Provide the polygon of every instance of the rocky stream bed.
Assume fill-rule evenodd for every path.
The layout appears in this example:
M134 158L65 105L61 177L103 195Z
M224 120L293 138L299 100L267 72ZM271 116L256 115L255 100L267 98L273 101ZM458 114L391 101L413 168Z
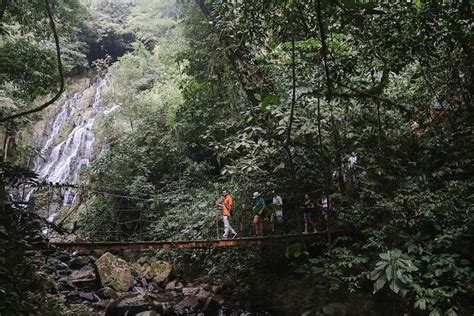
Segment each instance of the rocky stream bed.
M187 281L176 275L173 264L147 256L129 262L109 252L97 254L61 252L47 258L46 263L41 267L38 277L43 279L44 289L48 295L61 302L65 315L104 315L108 316L123 315L137 315L141 316L164 315L194 315L198 316L245 315L251 315L234 304L230 305L222 294L223 288L217 284Z

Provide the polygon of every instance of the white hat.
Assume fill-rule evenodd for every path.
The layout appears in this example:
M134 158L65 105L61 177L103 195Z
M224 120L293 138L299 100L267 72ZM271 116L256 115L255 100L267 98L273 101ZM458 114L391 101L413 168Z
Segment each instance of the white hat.
M260 193L257 191L253 193L253 197L254 199L260 196Z

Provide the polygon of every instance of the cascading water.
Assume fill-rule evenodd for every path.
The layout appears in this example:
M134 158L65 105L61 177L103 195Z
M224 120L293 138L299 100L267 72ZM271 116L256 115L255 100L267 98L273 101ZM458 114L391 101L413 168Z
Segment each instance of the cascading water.
M40 155L33 160L32 169L38 174L40 179L50 183L69 184L78 184L80 169L84 166L88 166L91 162L95 138L93 131L94 122L97 114L106 112L102 106L102 92L107 82L107 77L99 79L94 85L95 89L95 95L91 106L87 108L82 113L76 110L85 96L84 91L75 93L63 103L62 108L56 116L51 124L47 125L39 142L41 145ZM61 205L70 204L74 201L75 195L73 189L67 188L63 194ZM59 212L57 211L48 216L47 220L52 223ZM60 134L62 130L67 130L69 127L70 131L66 136Z

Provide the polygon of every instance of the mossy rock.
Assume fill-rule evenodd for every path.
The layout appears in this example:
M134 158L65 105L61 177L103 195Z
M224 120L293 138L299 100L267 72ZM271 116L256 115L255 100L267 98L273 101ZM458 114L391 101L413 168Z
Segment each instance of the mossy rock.
M100 279L103 287L110 287L117 291L127 291L133 287L133 279L132 270L130 266L126 261L115 256L108 252L99 258L96 262L97 269L99 273Z
M163 283L167 281L172 276L173 270L173 265L167 262L163 261L154 261L149 264L148 276L158 283Z

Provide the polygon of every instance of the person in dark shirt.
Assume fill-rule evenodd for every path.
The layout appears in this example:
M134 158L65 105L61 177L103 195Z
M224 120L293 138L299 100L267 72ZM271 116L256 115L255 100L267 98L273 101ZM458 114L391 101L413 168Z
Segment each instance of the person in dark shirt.
M313 229L313 233L317 233L317 230L314 224L313 218L314 218L315 213L316 209L316 205L314 203L310 198L308 194L305 194L304 199L303 207L302 207L304 211L303 215L304 221L304 230L303 234L308 234L308 226L311 226Z
M264 211L266 207L265 202L265 200L259 192L254 192L253 195L254 204L253 209L255 216L254 214L253 222L255 229L255 236L262 236L263 234L263 223Z

